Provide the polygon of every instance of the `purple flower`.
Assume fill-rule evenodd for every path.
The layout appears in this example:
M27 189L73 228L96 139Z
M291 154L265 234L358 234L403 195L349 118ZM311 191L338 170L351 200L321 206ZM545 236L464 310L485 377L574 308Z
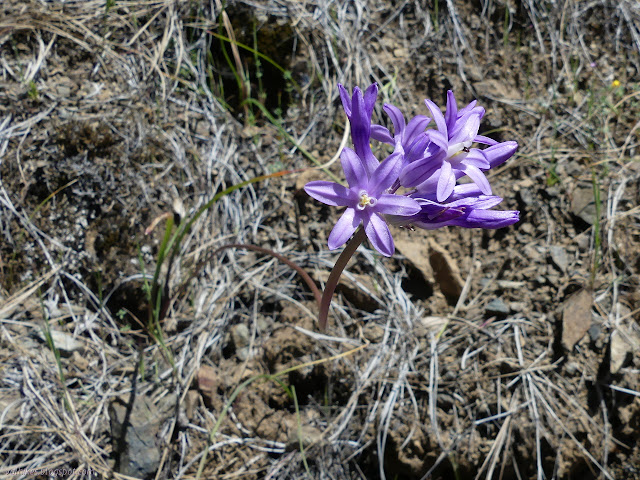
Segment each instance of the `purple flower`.
M376 82L368 87L364 94L358 86L354 87L353 92L353 96L349 97L348 93L342 85L338 84L340 95L344 110L350 122L351 128L351 135L354 146L355 152L363 163L366 172L369 178L380 163L372 153L370 143L371 119L375 102L377 98L378 88Z
M371 84L364 93L356 86L351 97L342 85L338 85L344 110L350 121L354 150L346 148L340 156L348 187L333 182L317 181L308 183L304 189L310 196L328 205L346 207L345 211L329 235L328 244L331 251L345 244L361 224L374 248L386 256L391 256L396 249L387 223L430 229L452 226L492 229L510 225L518 221L520 212L491 210L503 200L499 197L491 195L491 188L483 172L501 164L513 155L519 146L513 141L499 143L478 133L480 122L486 111L474 101L459 111L452 91L448 91L445 115L431 100L424 100L435 122L436 130L426 130L431 119L420 114L407 122L398 108L389 104L383 105L393 124L393 136L387 127L370 124L377 95L377 84ZM371 150L370 139L387 143L395 149L381 164ZM457 185L458 178L468 175L474 183ZM403 195L394 194L401 186L413 190ZM473 143L488 145L486 149L471 148Z
M478 133L480 122L485 112L484 108L476 106L475 100L462 109L458 110L453 92L448 91L446 112L444 116L435 103L429 100L424 101L434 120L438 129L427 131L429 142L422 158L409 162L403 169L400 175L400 182L403 186L425 192L436 191L436 197L439 202L445 201L453 192L457 179L465 175L469 176L484 195L492 195L491 187L483 172L503 162L513 154L517 148L517 142L505 142L501 144ZM470 147L475 142L491 146L484 150Z
M328 205L348 207L329 235L328 246L332 250L342 246L352 235L360 224L364 225L365 233L375 249L385 256L391 256L395 249L391 234L383 215L393 215L403 217L411 216L420 213L420 206L417 201L409 197L385 193L397 178L401 167L402 155L394 153L388 157L374 169L370 176L366 170L365 163L359 155L351 149L345 148L341 155L342 166L349 186L348 188L336 183L324 181L309 182L304 188L311 197Z
M381 125L371 125L371 138L375 139L393 146L395 152L404 155L403 166L413 161L423 157L429 141L428 135L424 132L431 119L423 115L418 115L412 118L407 124L403 115L397 107L386 103L383 108L390 117L394 127L394 135L392 136L389 130L385 127Z
M435 229L447 226L457 226L467 228L477 228L492 229L501 228L516 223L519 219L519 211L510 211L488 210L502 202L502 198L497 196L484 195L477 185L471 183L456 186L446 203L438 202L435 193L422 193L418 192L411 195L421 205L421 212L409 218L405 217L389 217L390 222L426 229Z

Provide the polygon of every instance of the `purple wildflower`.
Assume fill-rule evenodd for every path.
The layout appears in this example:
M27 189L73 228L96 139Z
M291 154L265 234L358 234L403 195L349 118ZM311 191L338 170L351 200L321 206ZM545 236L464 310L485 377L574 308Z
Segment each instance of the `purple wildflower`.
M497 196L484 195L477 185L471 184L456 185L452 193L445 203L438 202L435 193L416 193L410 196L419 202L422 211L410 218L401 218L393 217L393 222L425 229L435 229L447 226L457 226L467 228L497 229L516 223L519 219L519 211L510 211L488 210L500 203L503 199Z
M429 139L425 131L431 120L428 116L420 115L413 117L407 124L401 111L396 107L386 103L383 108L390 117L394 127L394 135L392 136L389 130L385 127L381 125L371 125L371 138L375 139L393 146L395 152L404 155L403 166L413 161L423 157L429 141Z
M492 229L510 225L518 221L520 212L490 210L503 200L499 197L491 195L491 188L483 172L504 162L514 154L518 146L516 142L498 142L478 134L479 126L485 110L474 101L459 111L452 91L448 91L445 115L430 99L425 102L435 122L436 130L425 130L430 122L428 117L419 114L407 123L399 109L386 103L383 107L393 123L394 134L381 125L371 125L371 118L377 96L377 87L375 83L363 91L355 86L351 97L342 85L338 85L344 110L350 120L354 150L346 149L340 154L348 187L332 182L318 181L308 183L304 189L310 196L328 205L347 207L329 235L328 243L331 250L338 248L347 242L361 224L373 247L386 257L392 255L395 248L387 222L400 225L429 229L451 226ZM372 152L370 142L372 138L393 146L394 152L380 164ZM474 183L457 185L457 178L468 175ZM414 190L404 195L393 194L402 186ZM489 146L483 150L471 147L474 142Z
M371 119L378 91L377 83L372 83L363 94L359 87L354 87L352 97L349 97L348 93L342 85L338 84L340 95L344 110L350 122L351 128L351 135L355 152L362 161L368 176L371 176L374 170L378 167L379 163L375 156L372 154L370 143Z
M492 193L489 183L483 172L501 163L511 156L517 148L517 142L505 142L501 144L478 133L480 122L485 112L484 108L476 106L475 100L462 109L458 110L453 92L448 91L446 112L444 116L435 103L429 100L424 101L434 120L438 129L427 131L429 142L423 157L407 164L400 173L400 182L404 187L415 188L422 192L430 192L435 188L437 201L443 202L452 194L458 178L467 174L479 188L483 194L488 195ZM484 150L469 147L475 142L491 146Z
M351 149L345 148L341 155L342 166L349 186L348 188L336 183L324 181L309 182L304 188L306 192L315 199L329 205L347 207L345 211L329 235L328 246L332 250L342 246L353 234L360 224L364 225L365 232L375 249L385 256L391 256L395 249L392 237L383 215L393 215L403 217L411 216L420 213L420 206L417 201L405 196L384 193L394 182L397 178L401 167L402 155L394 153L377 166L369 176L365 168L365 163L359 155Z

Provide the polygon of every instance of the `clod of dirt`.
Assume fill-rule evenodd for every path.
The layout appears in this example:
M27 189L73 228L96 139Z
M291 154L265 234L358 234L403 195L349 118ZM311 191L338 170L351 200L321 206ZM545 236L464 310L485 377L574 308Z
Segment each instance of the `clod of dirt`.
M196 383L207 405L212 405L214 400L217 396L217 389L223 384L216 368L206 365L205 365L200 367L196 375Z
M640 350L640 334L635 327L635 322L631 321L631 323L625 323L618 325L616 329L611 333L610 339L611 353L610 372L616 374L623 367L634 352Z
M446 249L441 246L432 239L429 239L429 261L434 273L435 279L440 288L441 292L451 301L457 301L462 291L464 284L457 265Z
M115 469L122 474L138 478L149 478L156 473L160 463L161 453L161 441L159 437L160 429L172 412L176 397L171 395L163 398L157 405L148 397L136 397L132 405L123 399L116 399L109 406L109 411L113 448L116 461Z
M587 332L591 326L592 322L591 309L593 301L593 293L589 290L583 289L569 297L564 303L562 321L562 344L565 349L569 351L578 343Z
M572 214L581 219L589 225L593 225L596 217L596 207L594 197L594 192L592 187L581 187L583 186L577 188L573 191L570 209Z
M319 444L322 440L323 436L321 431L315 427L310 425L305 425L301 427L293 429L290 434L286 444L286 449L289 451L299 450L301 443L304 448L308 448L310 446Z
M247 359L249 354L249 347L250 339L251 335L248 326L245 324L239 324L232 327L230 333L231 340L235 349L235 352L239 359L243 361Z
M263 348L264 352L264 358L270 370L276 372L292 365L302 357L313 351L313 345L309 337L301 334L292 327L286 326L275 331L271 336L264 344Z
M408 265L407 271L409 278L403 284L403 288L410 293L418 298L425 299L431 296L433 292L434 276L433 270L429 261L428 249L426 244L418 239L406 239L398 236L394 240L397 251L406 257Z
M363 327L362 332L365 339L372 343L379 343L383 340L385 331L381 326L372 323L368 323Z

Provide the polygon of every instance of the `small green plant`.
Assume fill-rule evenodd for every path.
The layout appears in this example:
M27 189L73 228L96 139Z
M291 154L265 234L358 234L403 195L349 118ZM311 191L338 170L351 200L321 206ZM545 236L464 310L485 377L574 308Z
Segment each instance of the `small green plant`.
M69 400L69 396L66 384L66 378L62 364L59 350L56 346L53 338L50 326L50 321L47 310L45 307L41 296L41 307L43 314L43 321L42 332L48 347L54 355L58 371L60 383L63 389L63 400L65 407L69 412L73 411L72 406Z
M508 5L505 4L505 13L503 27L503 49L507 49L509 41L509 34L511 22L510 14L510 10L508 6Z
M31 100L36 101L39 99L39 94L36 83L32 80L30 80L28 84L28 93L27 91L28 96Z
M556 171L557 163L553 157L546 168L546 186L551 187L557 184L561 181Z
M297 428L299 448L302 458L305 469L308 475L311 476L309 467L305 453L303 437L302 432L302 424L300 414L298 401L296 393L295 386L292 385L290 389L291 393L290 398L292 398L294 402L295 412L296 412Z
M218 16L217 31L205 30L214 41L206 55L207 82L211 91L226 107L229 111L237 115L243 114L245 123L252 126L258 119L261 112L256 110L252 104L244 102L249 99L256 100L278 118L285 113L293 89L302 94L301 89L289 70L280 64L286 60L278 46L283 42L290 41L291 31L270 24L260 29L254 17L247 17L237 14L231 19L223 8ZM193 30L204 28L200 24L188 27ZM246 28L236 26L246 24Z
M595 210L595 215L593 227L594 227L594 252L591 275L591 289L594 289L595 278L599 267L602 244L601 246L601 229L600 222L601 208L600 189L597 175L594 168L592 171L592 183L594 196Z
M439 20L438 22L439 14L439 0L435 0L434 3L434 9L432 15L431 14L432 19L432 23L434 27L435 32L438 32L439 28Z

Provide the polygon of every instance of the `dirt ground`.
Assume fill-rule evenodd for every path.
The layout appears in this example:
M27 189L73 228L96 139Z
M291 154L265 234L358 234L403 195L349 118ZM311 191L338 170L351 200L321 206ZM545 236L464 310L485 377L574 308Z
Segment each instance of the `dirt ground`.
M168 0L46 1L0 2L0 475L9 478L68 478L349 479L640 479L640 44L640 5L634 0L513 2L500 0L240 1ZM333 301L327 332L319 332L314 294L294 269L266 253L230 244L248 244L272 250L301 266L322 289L339 253L327 249L327 238L340 213L307 197L302 188L307 181L344 176L338 162L329 163L349 140L336 84L365 87L374 81L381 87L373 122L389 125L382 103L395 103L407 116L426 114L425 97L443 106L449 88L463 105L475 99L487 110L479 132L500 141L517 140L518 154L488 175L495 194L505 198L500 208L521 211L518 224L499 230L393 230L397 253L386 259L365 242L348 265Z

